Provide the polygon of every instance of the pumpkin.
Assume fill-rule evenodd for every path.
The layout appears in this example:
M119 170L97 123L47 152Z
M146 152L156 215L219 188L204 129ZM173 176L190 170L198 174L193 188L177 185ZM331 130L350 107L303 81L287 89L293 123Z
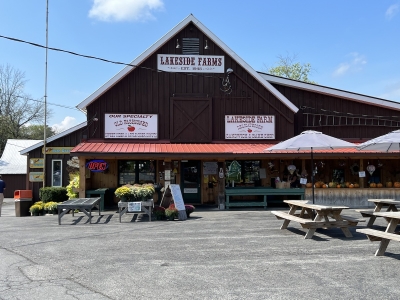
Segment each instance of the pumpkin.
M378 188L382 188L383 186L383 184L381 183L379 183L375 186Z
M320 188L321 186L320 182L316 182L315 184L315 188Z
M312 186L312 184L313 183L310 182L306 183L306 187L309 188L313 187Z
M370 188L376 188L376 183L370 183L369 187L370 185Z
M333 182L329 182L329 187L331 188L336 187L337 184L336 183L332 181Z
M339 184L335 187L340 188L341 188L341 185Z
M400 188L400 182L395 182L394 185L395 188Z
M349 187L350 188L354 188L354 184L350 184Z
M323 184L322 187L323 188L328 188L328 185L327 184Z
M360 187L358 183L355 183L354 186L354 188L359 188Z
M386 187L390 188L394 185L393 184L392 182L386 182Z
M346 182L345 185L347 188L350 186L350 182Z

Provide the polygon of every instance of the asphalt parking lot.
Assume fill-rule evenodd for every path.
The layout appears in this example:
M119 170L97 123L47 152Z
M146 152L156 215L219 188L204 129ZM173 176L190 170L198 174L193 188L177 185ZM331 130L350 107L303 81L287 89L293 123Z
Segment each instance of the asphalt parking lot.
M105 211L100 217L94 213L91 225L83 213L65 215L60 226L56 215L33 217L15 217L13 199L5 199L0 221L0 299L219 299L400 299L399 276L400 243L391 242L384 257L374 257L378 242L372 243L363 235L350 228L354 238L345 238L340 229L318 230L313 239L304 240L305 231L296 223L291 223L288 230L279 230L282 221L275 218L268 210L256 209L221 211L212 208L197 209L187 221L136 221L134 214L124 215L120 224L117 211ZM384 228L386 220L378 220L376 228ZM360 216L353 210L349 210L346 215Z

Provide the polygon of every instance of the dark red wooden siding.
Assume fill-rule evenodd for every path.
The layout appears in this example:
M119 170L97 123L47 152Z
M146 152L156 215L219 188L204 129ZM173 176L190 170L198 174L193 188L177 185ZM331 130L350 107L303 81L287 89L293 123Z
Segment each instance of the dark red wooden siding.
M94 128L90 128L90 139L104 139L104 113L140 113L159 114L159 140L170 140L171 108L171 98L177 95L192 98L202 96L212 99L212 110L213 114L211 119L212 137L214 141L224 141L224 115L229 114L243 114L276 115L276 136L279 141L293 136L294 118L294 113L254 78L231 57L215 44L206 36L199 31L195 25L190 24L146 60L137 68L127 75L93 103L88 106L88 117L96 115L99 119L99 127L94 133ZM223 55L225 59L225 69L231 68L235 71L230 76L233 91L228 96L221 91L221 81L225 74L177 73L157 72L157 54L182 54L182 49L176 49L176 39L182 40L183 37L196 37L200 39L200 55ZM204 42L207 38L209 50L204 50ZM188 142L197 138L193 136L188 138Z
M296 116L295 134L305 130L317 130L336 137L344 139L370 139L400 128L400 113L394 110L341 98L277 84L273 85L284 95L295 105L300 109ZM314 117L314 123L309 119Z
M63 172L62 173L62 186L66 187L69 183L69 176L66 170L67 162L72 157L68 154L46 154L46 170L47 168L46 176L46 186L51 186L51 163L53 159L61 159ZM75 131L52 142L47 143L46 147L74 147L80 143L82 139L82 136L87 134L86 128L82 128ZM39 190L42 186L42 182L31 182L27 181L27 186L23 189L33 190L34 201L38 201ZM43 158L42 150L43 146L42 146L28 153L30 158ZM31 169L27 172L37 172L42 171L42 169Z

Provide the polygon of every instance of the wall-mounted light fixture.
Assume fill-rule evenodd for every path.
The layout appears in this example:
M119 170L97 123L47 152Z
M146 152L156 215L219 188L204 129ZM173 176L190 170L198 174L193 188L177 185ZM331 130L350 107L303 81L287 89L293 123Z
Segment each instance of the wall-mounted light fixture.
M207 50L209 49L208 44L207 42L209 41L205 40L205 45L204 49Z
M231 84L229 80L229 73L230 75L233 71L233 69L229 68L226 71L226 78L222 78L222 82L221 85L222 85L220 89L222 91L226 94L230 94L232 92L232 88Z
M177 39L176 44L176 48L179 49L180 48L179 39Z

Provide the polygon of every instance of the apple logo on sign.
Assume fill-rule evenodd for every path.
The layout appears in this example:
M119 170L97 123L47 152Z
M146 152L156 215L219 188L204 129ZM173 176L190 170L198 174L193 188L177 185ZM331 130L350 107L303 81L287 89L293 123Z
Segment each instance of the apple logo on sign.
M136 129L134 128L136 127L132 126L129 125L127 129L128 129L128 131L132 132Z
M248 131L250 134L252 131L252 129L249 128Z

